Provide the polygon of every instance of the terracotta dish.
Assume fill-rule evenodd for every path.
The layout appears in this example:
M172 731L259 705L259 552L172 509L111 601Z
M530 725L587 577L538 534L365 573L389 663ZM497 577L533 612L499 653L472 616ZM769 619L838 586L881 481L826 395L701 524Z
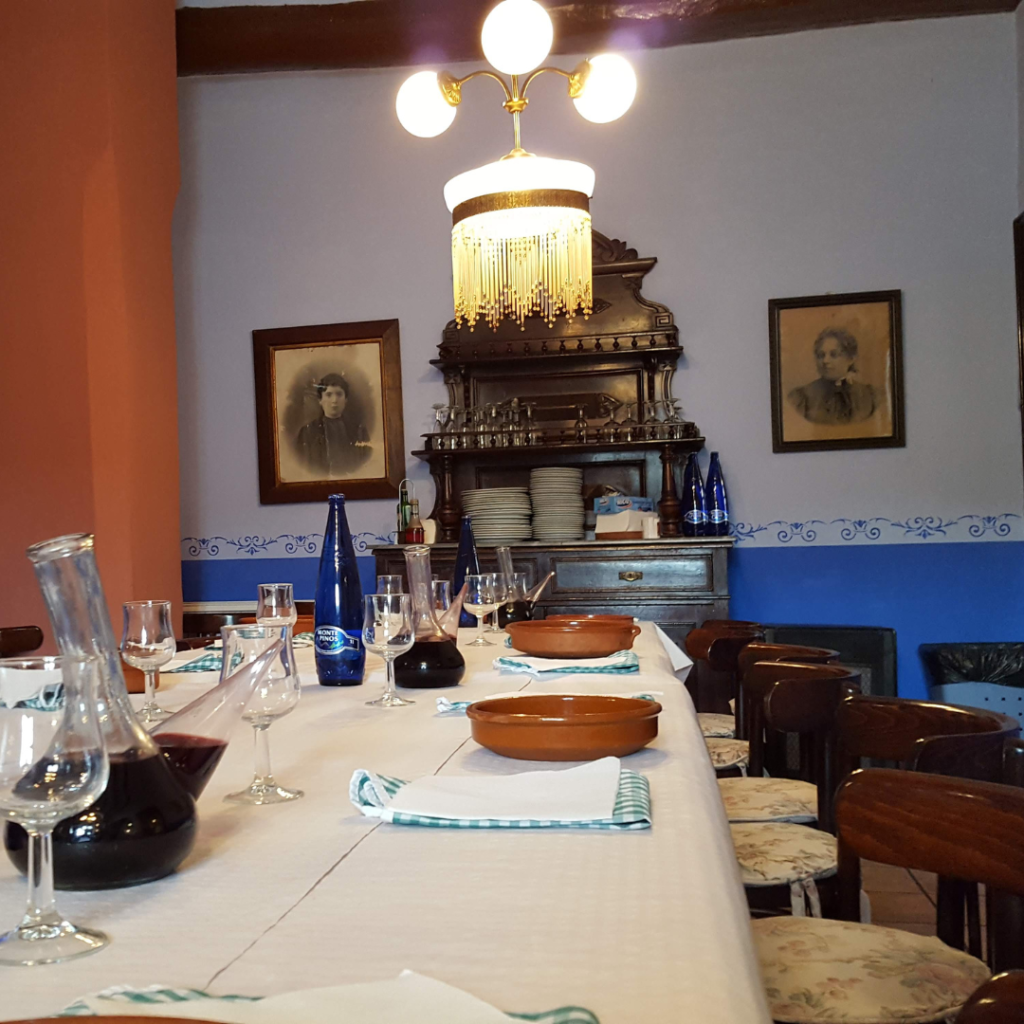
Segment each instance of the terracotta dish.
M155 1024L199 1024L214 1024L216 1023L192 1018L160 1017L151 1016L99 1015L87 1017L91 1024ZM30 1020L14 1021L9 1024L53 1024L54 1018L35 1018Z
M563 614L549 615L542 621L547 622L610 622L628 624L634 624L634 617L629 615L616 614L592 613L590 614Z
M621 623L600 620L564 622L542 620L509 623L506 627L515 649L527 655L552 658L591 658L608 656L619 651L632 649L634 638L641 632L641 628L630 621Z
M641 749L657 736L660 703L641 699L598 695L526 695L515 697L484 700L471 704L467 710L473 738L481 745L505 757L542 761L587 761L609 756L623 757Z

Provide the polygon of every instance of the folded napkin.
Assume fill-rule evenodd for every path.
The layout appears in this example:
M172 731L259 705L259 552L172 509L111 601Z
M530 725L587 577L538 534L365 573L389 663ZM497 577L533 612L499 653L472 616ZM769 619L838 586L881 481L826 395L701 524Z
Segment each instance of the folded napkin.
M480 698L475 701L453 701L446 697L436 697L437 713L445 715L464 715L468 706L481 700L489 700L541 695L536 691L517 691L513 692L495 694ZM663 694L660 690L641 693L608 694L607 696L618 696L635 699L643 699L652 701ZM545 696L553 695L561 697L561 694L545 694ZM579 696L579 694L566 694L572 696Z
M459 828L544 828L561 827L630 830L651 827L650 785L644 776L621 767L619 758L609 757L570 769L537 771L507 776L429 776L410 782L357 769L351 778L349 793L353 805L365 815L396 824Z
M528 675L539 680L563 674L608 674L612 675L633 674L639 672L639 659L633 651L620 651L604 658L571 659L554 659L519 655L498 657L494 660L493 667L500 671Z
M674 673L682 673L681 679L685 681L693 664L692 660L682 650L664 631L661 626L654 623L655 632L669 657Z
M172 1012L175 1018L198 1019L236 1024L373 1024L506 1024L512 1019L534 1021L543 1024L599 1024L591 1012L577 1007L565 1007L539 1014L507 1014L457 988L407 970L397 977L391 980L307 990L264 998L240 996L216 996L197 990L153 986L143 989L117 986L77 1001L60 1016L162 1016Z

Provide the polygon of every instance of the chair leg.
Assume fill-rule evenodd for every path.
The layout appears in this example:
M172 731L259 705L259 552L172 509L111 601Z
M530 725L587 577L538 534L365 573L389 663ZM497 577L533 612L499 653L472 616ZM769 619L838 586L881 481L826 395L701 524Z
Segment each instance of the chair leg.
M965 926L966 884L960 881L939 876L937 894L937 935L946 945L961 951L965 949Z

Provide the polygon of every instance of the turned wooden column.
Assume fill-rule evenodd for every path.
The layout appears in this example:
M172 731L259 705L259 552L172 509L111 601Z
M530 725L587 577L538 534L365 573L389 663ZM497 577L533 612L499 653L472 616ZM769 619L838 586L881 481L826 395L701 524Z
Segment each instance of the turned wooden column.
M657 506L659 514L662 536L667 537L679 536L680 531L680 521L681 503L676 493L675 476L675 468L677 457L675 450L667 444L661 451L661 458L663 473L662 494Z
M452 475L453 467L453 457L449 454L443 454L438 457L432 458L430 462L430 469L435 482L435 503L430 516L439 523L439 542L454 542L458 540L461 515L459 505L455 499Z

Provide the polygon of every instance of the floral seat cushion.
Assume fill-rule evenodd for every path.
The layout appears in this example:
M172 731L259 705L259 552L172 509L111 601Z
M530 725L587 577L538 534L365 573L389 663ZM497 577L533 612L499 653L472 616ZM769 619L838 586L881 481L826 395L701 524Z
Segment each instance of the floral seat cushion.
M797 780L774 778L725 778L718 780L719 790L730 822L753 822L776 821L810 822L817 819L817 789L813 784Z
M984 962L951 948L935 937L926 937L892 928L823 919L772 917L751 922L773 1019L796 1024L833 1024L839 1020L851 1024L914 1024L941 1021L952 1015L991 974Z
M707 712L697 714L699 724L704 737L735 738L735 716Z
M734 768L745 768L749 760L749 745L747 741L727 738L706 738L705 743L712 763L716 770Z
M819 879L835 874L837 867L837 845L835 837L824 831L804 825L788 822L761 822L757 823L734 823L729 826L744 885L753 887L782 885L812 879Z

